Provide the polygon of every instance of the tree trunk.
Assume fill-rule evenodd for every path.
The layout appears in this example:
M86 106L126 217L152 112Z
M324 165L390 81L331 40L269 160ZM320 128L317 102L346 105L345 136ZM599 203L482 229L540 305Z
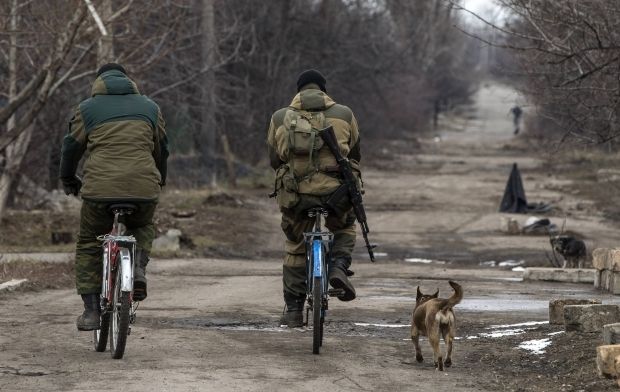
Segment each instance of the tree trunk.
M215 115L216 111L215 92L215 76L213 68L215 63L217 48L217 43L215 33L215 17L214 0L202 0L202 59L203 67L209 69L204 74L202 82L202 97L201 128L197 142L199 151L208 176L208 180L213 187L217 186L216 141L216 120Z
M0 221L4 213L15 174L14 167L15 152L19 152L20 148L23 143L22 135L4 150L4 165L0 179ZM17 38L16 34L17 30L17 17L18 4L17 0L12 0L10 14L10 28L11 32L10 36L9 61L8 65L9 71L9 103L15 100L17 83ZM7 131L11 130L15 125L15 116L14 114L7 120ZM18 156L21 164L21 155ZM31 137L27 136L28 142Z
M221 142L225 157L226 161L227 169L228 183L230 188L236 188L236 180L235 163L235 159L234 155L231 150L229 144L228 139L225 133L221 133Z
M98 42L97 61L97 67L115 61L113 39L113 30L111 25L106 25L107 35L101 34ZM112 0L104 0L99 7L99 12L102 20L105 21L109 20L113 13L112 4Z

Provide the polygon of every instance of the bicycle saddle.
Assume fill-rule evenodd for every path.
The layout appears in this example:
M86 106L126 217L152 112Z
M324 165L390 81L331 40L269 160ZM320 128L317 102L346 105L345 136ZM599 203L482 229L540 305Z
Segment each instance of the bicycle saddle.
M127 203L113 203L115 204L110 204L108 207L108 211L111 213L116 213L117 211L121 213L122 214L128 214L126 215L132 214L138 209L136 205L135 204Z
M307 213L309 217L316 217L314 216L321 214L319 215L327 216L328 214L328 210L324 208L320 207L314 207L307 210Z

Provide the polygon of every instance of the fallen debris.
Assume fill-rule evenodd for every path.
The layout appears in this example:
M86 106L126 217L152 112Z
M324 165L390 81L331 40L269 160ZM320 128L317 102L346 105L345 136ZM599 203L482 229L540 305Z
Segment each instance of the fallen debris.
M26 279L13 279L11 280L0 284L0 292L11 291L15 290L16 289L24 284L29 281Z
M154 240L152 246L152 250L156 252L175 252L180 250L181 237L182 235L181 231L177 229L169 229L165 234L158 237Z

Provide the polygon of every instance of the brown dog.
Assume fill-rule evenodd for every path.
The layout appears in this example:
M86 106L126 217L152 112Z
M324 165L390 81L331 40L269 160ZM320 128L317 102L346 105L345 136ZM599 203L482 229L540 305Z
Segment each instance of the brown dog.
M411 338L415 347L416 360L421 363L423 359L419 344L419 335L427 336L434 353L434 362L435 366L438 370L443 371L445 366L450 368L451 364L452 347L456 329L456 322L453 307L459 303L463 297L463 291L461 286L455 282L449 281L450 286L454 289L454 293L450 298L444 299L438 298L439 291L438 290L432 295L426 295L421 292L418 285L417 291L416 304L413 313L411 331ZM440 337L443 337L447 349L445 361L442 358L440 350Z

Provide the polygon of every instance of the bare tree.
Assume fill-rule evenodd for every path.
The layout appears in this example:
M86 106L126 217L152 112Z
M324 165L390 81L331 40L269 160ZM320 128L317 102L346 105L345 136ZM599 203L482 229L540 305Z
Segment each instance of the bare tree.
M521 88L537 109L540 121L538 126L544 126L546 132L560 134L560 140L575 140L588 143L603 143L615 141L620 135L620 121L618 117L620 89L620 8L615 0L550 2L542 0L499 0L500 4L511 13L509 19L500 25L476 15L480 20L502 34L502 39L493 41L477 36L490 44L513 51L518 62Z

